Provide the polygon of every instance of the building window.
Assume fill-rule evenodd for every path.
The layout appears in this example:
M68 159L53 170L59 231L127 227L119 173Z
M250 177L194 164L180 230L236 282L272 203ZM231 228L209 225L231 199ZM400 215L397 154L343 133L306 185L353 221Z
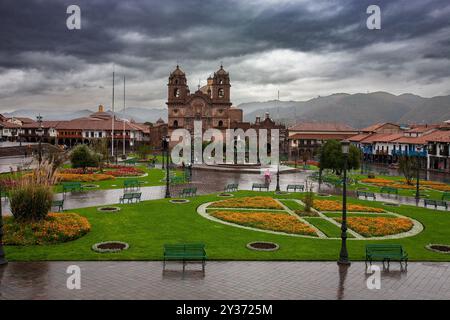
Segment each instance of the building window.
M176 119L173 123L173 126L177 128L178 126L178 122Z
M224 126L223 125L223 121L221 120L219 120L218 125L220 127Z
M221 87L218 91L218 96L219 98L223 98L224 96L224 91Z
M175 88L174 91L174 96L177 98L181 97L180 96L180 90L177 88Z

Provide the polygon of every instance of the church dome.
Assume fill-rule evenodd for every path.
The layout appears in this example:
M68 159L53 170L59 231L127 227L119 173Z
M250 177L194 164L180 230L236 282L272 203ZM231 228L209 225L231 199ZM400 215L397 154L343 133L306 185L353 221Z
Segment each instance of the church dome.
M177 65L175 70L171 73L171 76L185 76L185 74L179 67L179 65Z

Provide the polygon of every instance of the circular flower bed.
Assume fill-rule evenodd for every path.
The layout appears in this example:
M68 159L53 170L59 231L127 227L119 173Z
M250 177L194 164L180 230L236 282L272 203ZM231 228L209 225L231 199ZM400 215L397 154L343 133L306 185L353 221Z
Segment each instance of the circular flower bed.
M105 242L97 243L92 246L92 250L99 253L114 253L129 249L129 245L127 243L119 241L109 241Z
M279 245L275 243L271 242L268 242L259 241L255 242L252 242L247 244L246 247L249 249L260 251L275 251L279 249Z
M225 193L222 193L218 194L218 197L233 197L233 194Z
M18 222L12 217L4 217L4 234L3 243L6 245L43 245L61 243L77 239L88 233L91 227L87 219L75 213L49 213L46 218L40 221L28 222Z
M106 180L110 180L115 178L114 176L106 174L95 173L91 174L82 174L62 173L58 173L57 176L61 182L71 182L75 181L80 182L93 182Z
M103 212L117 212L121 210L121 208L120 207L108 206L104 206L106 207L101 207L97 209L98 211Z
M396 203L391 203L387 202L382 204L386 206L399 207L400 205Z
M440 244L429 244L425 247L429 250L440 253L450 254L450 245Z
M99 185L93 184L83 184L82 186L83 188L92 189L99 188Z
M187 203L191 202L187 199L173 199L169 200L170 203L179 204Z

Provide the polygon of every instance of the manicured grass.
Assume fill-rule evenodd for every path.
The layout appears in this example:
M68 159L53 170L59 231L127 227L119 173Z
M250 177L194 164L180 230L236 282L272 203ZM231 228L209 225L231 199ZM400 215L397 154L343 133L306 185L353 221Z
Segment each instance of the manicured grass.
M341 231L339 227L330 222L326 220L321 218L311 217L305 217L302 219L304 219L316 227L329 237L333 237L337 238L341 236ZM348 238L352 238L353 236L349 233L347 234Z
M90 233L74 241L55 245L16 247L9 246L5 248L9 261L55 260L161 260L163 243L196 242L205 242L209 259L216 260L336 260L339 254L340 240L302 238L272 234L233 227L205 219L196 212L196 208L202 203L223 200L215 195L192 197L190 203L182 204L172 204L166 199L147 201L136 204L119 205L123 209L117 213L101 213L95 208L72 210L88 218L92 228ZM350 260L363 260L365 243L398 243L404 246L411 260L450 261L450 255L442 254L426 250L425 246L430 243L450 244L450 213L410 206L392 207L385 207L381 203L371 202L349 198L349 202L379 207L416 219L424 225L424 231L413 237L390 240L363 240L349 239L348 244ZM129 250L113 254L100 254L92 251L91 246L95 243L107 240L115 240L124 241L130 244ZM281 248L274 252L260 252L247 249L246 244L255 240L277 242ZM261 192L241 191L233 194L240 196L266 195L281 198L299 198L302 194L276 195L272 192ZM338 199L338 197L331 197L327 199Z
M282 203L290 209L294 211L296 210L300 210L302 211L304 210L304 206L292 200L283 200Z
M163 185L166 183L163 180L165 176L165 170L159 169L154 168L150 169L148 167L141 165L137 165L137 167L143 170L148 174L144 177L135 177L117 178L109 180L89 182L82 182L82 184L92 184L100 186L99 187L90 189L91 190L119 189L123 187L124 180L130 179L137 180L141 182L143 187ZM55 192L62 193L62 184L58 184L60 185L55 186ZM183 172L179 170L171 171L177 176L182 176Z

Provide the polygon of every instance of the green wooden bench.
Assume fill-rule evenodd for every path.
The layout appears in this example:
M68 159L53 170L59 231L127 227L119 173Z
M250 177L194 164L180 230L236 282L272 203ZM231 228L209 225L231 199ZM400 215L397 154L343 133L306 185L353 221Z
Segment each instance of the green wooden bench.
M393 194L398 195L398 189L396 188L385 186L386 187L381 187L380 189L380 193L382 193Z
M375 201L376 197L375 193L371 192L369 192L357 190L356 193L358 198L361 197L365 197L365 199L372 198L373 198Z
M128 180L124 180L123 184L125 193L127 191L139 190L141 185L139 181L135 179L126 179Z
M184 177L176 176L171 176L170 179L170 183L173 184L179 184L184 183Z
M137 201L135 202L140 202L141 200L142 193L140 192L134 192L136 193L132 193L132 199L135 200Z
M83 188L81 182L64 182L62 184L63 192L64 196L66 192L81 192Z
M224 192L233 192L238 190L238 184L226 184L228 185L224 188Z
M133 201L133 193L125 193L119 198L119 202L121 203L125 203L126 200L128 204L129 203Z
M132 159L128 159L124 161L125 164L130 165L135 165L137 161L136 158L130 158Z
M52 203L52 207L58 207L58 212L62 211L64 210L63 206L64 208L64 199L60 200L53 200Z
M165 270L167 260L168 261L181 261L183 264L183 273L185 270L186 262L196 261L200 261L202 264L202 271L205 272L205 265L207 257L205 247L205 245L201 243L195 244L164 244L164 250L163 254L164 262L163 270Z
M434 206L436 210L438 206L444 207L447 211L448 209L448 205L446 201L440 200L424 199L424 206L427 207L429 205Z
M403 267L402 262L405 262L405 269L407 269L408 255L401 245L397 244L366 244L366 257L365 259L366 269L368 261L371 265L373 261L383 261L383 267L386 260L389 268L390 261L399 261L402 269Z
M252 191L254 191L254 189L259 189L260 192L262 189L266 189L266 191L269 191L269 186L268 184L254 183L252 185Z
M298 190L302 192L304 191L305 187L303 184L289 184L287 187L286 191L289 192L289 190L293 190L295 192Z
M193 187L189 188L184 188L180 193L180 197L191 197L196 196L197 189L196 187Z
M444 192L441 199L442 201L449 200L450 200L450 192Z

